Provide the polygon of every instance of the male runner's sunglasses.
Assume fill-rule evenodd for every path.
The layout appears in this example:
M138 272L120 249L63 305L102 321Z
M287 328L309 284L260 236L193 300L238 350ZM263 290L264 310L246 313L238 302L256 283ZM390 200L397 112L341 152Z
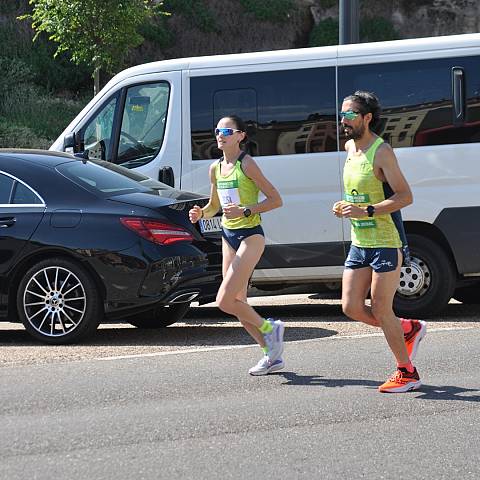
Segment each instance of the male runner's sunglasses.
M357 118L360 114L361 113L356 111L350 110L344 112L343 111L339 114L341 118L344 118L348 120L353 120Z
M229 136L233 135L234 132L241 132L241 130L229 128L216 128L215 131L215 136L217 136L221 134L226 137Z

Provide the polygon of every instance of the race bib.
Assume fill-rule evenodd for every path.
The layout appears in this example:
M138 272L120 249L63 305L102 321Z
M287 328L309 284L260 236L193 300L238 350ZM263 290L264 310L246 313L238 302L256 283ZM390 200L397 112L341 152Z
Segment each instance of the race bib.
M238 180L225 181L219 180L217 183L217 190L220 202L222 207L230 203L240 205L240 198L238 186Z
M356 204L359 203L370 203L370 199L369 194L354 194L352 191L352 194L345 194L344 196L346 201Z
M351 219L351 222L354 227L363 229L366 228L376 228L376 223L375 219L374 219L368 218L370 219Z

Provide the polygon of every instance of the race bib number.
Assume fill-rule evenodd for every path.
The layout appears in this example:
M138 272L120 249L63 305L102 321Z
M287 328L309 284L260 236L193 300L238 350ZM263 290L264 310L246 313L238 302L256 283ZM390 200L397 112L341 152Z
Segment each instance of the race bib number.
M221 180L217 182L217 190L220 202L222 207L230 203L240 205L240 198L238 186L238 180L226 181L221 181Z

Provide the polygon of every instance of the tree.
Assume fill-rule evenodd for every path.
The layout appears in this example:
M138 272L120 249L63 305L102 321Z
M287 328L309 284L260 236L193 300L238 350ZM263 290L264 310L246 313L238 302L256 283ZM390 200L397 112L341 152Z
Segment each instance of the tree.
M144 39L138 32L138 27L148 21L154 14L165 14L161 10L163 1L147 0L29 0L33 13L24 15L20 19L31 19L32 27L36 32L34 40L43 32L48 33L49 39L59 44L54 56L67 51L75 64L85 63L92 68L95 81L94 94L98 93L99 87L99 73L101 69L113 73L122 66L129 49L140 45Z

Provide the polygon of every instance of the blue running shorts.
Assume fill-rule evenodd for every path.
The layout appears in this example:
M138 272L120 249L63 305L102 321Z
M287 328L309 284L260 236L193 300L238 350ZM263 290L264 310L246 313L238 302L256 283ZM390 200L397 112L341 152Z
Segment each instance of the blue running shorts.
M222 236L233 249L237 251L240 246L241 241L250 236L258 234L264 236L264 232L262 227L260 225L251 228L229 229L222 227Z
M363 248L351 245L345 264L345 268L354 269L369 267L378 273L383 273L393 271L398 267L398 248Z

